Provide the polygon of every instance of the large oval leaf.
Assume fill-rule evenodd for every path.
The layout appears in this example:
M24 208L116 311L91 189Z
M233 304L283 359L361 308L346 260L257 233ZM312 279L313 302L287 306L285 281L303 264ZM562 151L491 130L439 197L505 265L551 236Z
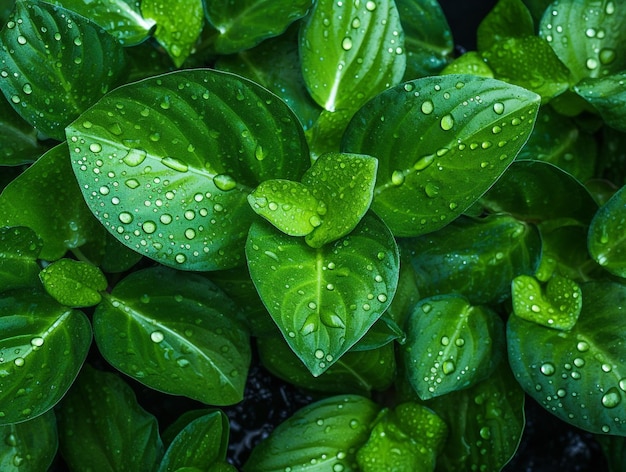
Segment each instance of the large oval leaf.
M241 401L251 354L247 333L236 319L239 315L233 303L207 279L199 275L179 272L160 267L133 273L120 282L96 309L93 322L96 343L103 355L113 366L149 387L172 394L183 395L208 404L219 405L232 404Z
M59 401L70 387L87 355L91 341L91 329L89 321L82 312L64 307L45 294L31 289L22 289L5 293L0 303L0 425L22 422L45 413Z
M626 119L623 112L626 105L626 72L621 72L616 74L596 79L585 79L575 86L575 91L586 100L593 105L605 122L609 125L622 132L626 132Z
M213 270L242 264L245 237L254 215L247 202L247 194L262 181L271 178L299 179L309 163L308 150L300 123L285 103L258 85L229 73L207 70L190 70L163 75L119 88L106 96L67 128L75 172L88 205L105 227L125 245L164 264L187 270Z
M526 392L541 404L544 408L564 421L591 432L626 436L626 413L623 406L626 401L626 322L623 313L626 303L626 286L607 282L592 282L582 286L582 310L575 326L569 331L554 330L515 316L509 318L507 329L509 360L516 377Z
M372 207L383 219L397 236L417 236L443 227L463 212L491 186L511 163L531 132L540 101L539 96L524 89L492 79L466 75L446 75L415 80L383 92L359 110L351 122L344 137L343 150L347 152L366 153L379 159L376 187Z
M21 423L5 425L0 427L0 437L4 439L3 443L0 447L0 469L4 472L37 472L49 469L57 453L58 443L57 425L54 412L50 411L34 419Z
M253 281L266 307L292 349L315 376L320 375L361 338L388 307L396 290L399 270L399 257L396 243L386 226L375 216L368 213L349 236L317 249L310 247L303 240L287 236L266 223L255 223L251 228L246 247L249 270Z
M588 248L591 255L598 263L610 272L621 277L626 277L626 232L625 228L626 212L626 185L612 196L610 200L598 210L591 222L588 235Z

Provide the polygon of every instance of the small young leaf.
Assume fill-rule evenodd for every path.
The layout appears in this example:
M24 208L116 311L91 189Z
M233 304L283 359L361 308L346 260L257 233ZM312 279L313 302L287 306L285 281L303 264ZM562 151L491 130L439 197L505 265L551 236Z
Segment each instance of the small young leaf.
M179 272L161 267L134 272L119 283L96 309L93 323L96 342L102 354L113 366L151 388L177 395L183 395L208 404L219 405L233 404L241 400L251 355L247 332L242 328L238 320L239 315L233 303L207 279L199 275Z
M593 219L589 228L588 241L589 252L596 262L615 275L626 278L626 233L625 229L626 207L626 186L624 186L604 205L598 210Z
M54 412L50 410L42 415L25 422L0 426L0 437L4 439L0 449L0 469L4 472L37 472L49 470L56 455L58 446L58 439L57 426Z
M112 373L98 371L86 364L75 383L61 404L58 417L60 444L63 457L72 470L96 470L104 472L131 472L141 470L155 470L163 452L163 445L159 436L156 418L149 414L138 404L133 390L118 376Z
M43 133L58 140L63 140L65 126L117 84L126 69L125 57L121 45L100 27L86 18L63 8L46 3L26 0L16 2L14 11L5 28L0 31L0 88L16 111L27 121Z
M40 270L37 260L39 254L42 246L42 242L30 228L24 227L0 227L0 292L7 291L12 289L38 285L38 275Z
M488 78L494 78L494 73L485 62L482 56L477 51L469 51L460 56L450 63L441 71L441 75L451 75L456 74L473 75Z
M320 375L334 363L361 338L388 307L397 286L399 257L396 244L387 227L375 216L368 214L348 236L321 248L312 248L302 240L293 238L279 232L267 223L253 223L246 246L246 253L251 277L264 304L290 346L314 376Z
M97 267L85 262L68 259L61 259L44 268L39 275L46 291L61 304L72 307L84 307L96 305L101 301L100 292L107 288L108 283L104 275Z
M445 75L415 80L381 93L358 111L347 129L342 148L344 152L365 153L378 158L378 172L372 208L390 227L396 236L417 236L443 227L467 209L495 182L511 163L530 134L539 105L539 96L521 88L496 80L467 75Z
M524 38L535 34L533 19L528 9L522 0L499 0L495 6L478 26L477 35L477 48L479 52L484 52L500 44L510 38Z
M354 395L342 395L324 399L303 408L273 430L269 437L259 444L253 451L243 468L243 472L277 472L287 470L302 472L314 469L323 470L342 470L347 472L356 470L355 455L357 449L367 440L372 422L380 410L378 405L366 398Z
M83 313L60 305L45 293L31 289L19 289L4 293L0 299L0 346L2 375L0 375L0 425L22 422L37 417L50 409L60 400L70 387L87 355L91 342L92 335L89 321Z
M600 78L592 78L583 80L577 84L574 88L579 95L590 103L599 113L605 123L622 132L626 132L626 118L624 114L624 110L626 106L626 72L621 72L616 74Z

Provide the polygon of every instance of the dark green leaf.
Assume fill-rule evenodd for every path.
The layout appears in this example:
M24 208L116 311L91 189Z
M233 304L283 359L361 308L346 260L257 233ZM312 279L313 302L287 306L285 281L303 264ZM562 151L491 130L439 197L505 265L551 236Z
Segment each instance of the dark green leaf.
M63 396L70 387L87 355L91 341L91 328L88 320L83 313L60 305L46 294L32 289L19 289L4 293L0 301L0 377L0 425L21 422L41 415L54 406Z
M596 435L595 438L602 448L609 467L609 472L620 472L626 468L626 437L622 436L604 435Z
M210 22L220 32L216 38L214 47L218 53L229 54L253 47L265 39L283 33L291 23L303 17L313 4L313 0L240 0L236 2L211 1L206 3L206 15Z
M542 17L545 11L552 2L554 0L523 0L523 2L527 7L531 14L536 24L538 24Z
M104 272L111 273L116 273L125 272L141 260L142 256L126 247L114 237L110 233L106 233L105 243L100 261L100 267Z
M30 228L24 227L0 227L0 292L8 291L12 289L38 285L38 276L40 268L37 263L37 259L41 250L42 242Z
M24 121L13 109L5 99L0 100L0 165L5 166L15 166L23 164L31 163L36 160L39 156L45 152L45 147L40 144L37 139L37 132L32 126Z
M302 129L293 113L280 99L254 83L231 74L209 70L188 70L159 76L119 88L105 97L68 128L67 133L71 144L74 169L88 205L109 231L127 246L164 264L187 270L213 270L242 264L245 237L254 215L246 200L247 194L262 181L272 178L299 180L309 163L308 150Z
M16 3L14 13L0 33L0 88L17 112L34 127L51 137L60 140L64 137L63 128L115 85L123 74L126 66L123 49L115 39L94 23L87 19L68 10L42 2L24 0Z
M397 287L399 258L396 244L386 226L375 216L367 214L351 234L335 242L318 249L309 247L303 240L287 236L265 223L255 223L251 228L246 247L249 270L253 281L262 300L290 346L314 376L319 375L334 363L361 338L388 307Z
M101 300L100 293L107 288L108 283L103 273L96 267L86 262L65 259L61 259L44 268L39 275L46 291L61 304L73 307L83 307L97 305Z
M626 106L626 71L616 74L599 78L586 79L582 81L575 86L575 90L579 95L592 104L606 123L619 131L626 132L626 119L624 114L624 110Z
M400 327L390 316L388 309L372 326L367 332L351 349L353 352L377 349L390 343L395 340L397 340L402 343L406 337L404 332Z
M494 76L493 72L485 62L482 56L477 51L469 51L458 57L444 68L441 72L442 75L463 74L467 74L489 78L493 78Z
M623 408L626 393L626 347L624 341L626 334L626 323L623 313L626 303L626 287L608 282L592 282L582 285L582 310L576 324L570 331L553 330L515 316L509 318L507 329L509 360L518 381L527 393L543 406L546 410L563 420L582 429L596 433L626 435L626 414Z
M626 186L624 186L604 205L598 210L593 219L589 228L588 241L589 252L596 262L612 273L621 277L626 277L626 233L625 229L626 209Z
M414 272L417 286L422 297L450 293L458 293L464 296L473 304L500 303L510 296L510 288L512 279L520 274L533 275L538 268L542 247L539 233L535 227L515 219L507 215L492 215L480 220L460 218L448 226L434 233L422 236L418 238L401 241L400 245Z
M417 236L443 227L463 212L489 188L508 167L530 134L539 104L539 97L531 92L496 80L467 75L446 75L420 79L395 87L380 94L359 110L351 122L344 138L343 147L344 152L367 153L379 159L377 180L372 209L384 219L396 236Z
M494 47L510 38L524 38L535 34L533 19L530 12L522 0L500 0L480 24L477 31L477 48L479 52L484 52Z
M44 471L49 469L56 455L58 446L58 436L55 415L53 411L48 411L47 413L25 422L0 426L0 437L4 440L0 448L0 469L4 472L37 472Z
M40 258L50 260L60 259L69 249L80 247L88 241L100 241L104 234L98 222L94 219L82 198L79 188L73 175L69 158L69 149L63 144L55 147L42 156L37 162L9 184L0 195L0 226L26 226L32 228L43 241Z
M594 264L587 250L587 244L588 226L575 222L563 222L565 223L551 228L549 224L540 225L540 230L542 242L542 253L541 262L536 274L537 278L542 281L547 281L554 272L579 282L591 279L590 273L597 270L600 266ZM598 275L605 276L605 274Z
M60 443L62 455L72 470L96 470L100 472L133 472L141 470L154 470L163 453L163 447L158 431L157 420L138 404L133 390L118 376L112 373L98 371L86 365L72 388L64 399L59 410L58 417Z
M407 378L421 399L425 400L470 387L490 375L500 360L494 353L499 353L503 340L503 327L500 318L488 308L470 305L463 297L452 295L425 298L416 305L407 322L407 342L402 346Z
M368 399L353 395L342 395L325 399L304 407L275 429L270 436L256 447L242 469L247 472L283 472L287 469L296 472L315 470L340 470L346 472L353 472L357 470L355 452L368 438L371 423L379 412L380 407Z
M134 272L119 283L96 309L93 322L96 341L103 355L113 366L147 386L167 393L186 396L208 404L225 405L236 403L242 399L250 356L250 347L247 334L237 319L239 315L233 303L207 279L199 275L179 272L160 267Z

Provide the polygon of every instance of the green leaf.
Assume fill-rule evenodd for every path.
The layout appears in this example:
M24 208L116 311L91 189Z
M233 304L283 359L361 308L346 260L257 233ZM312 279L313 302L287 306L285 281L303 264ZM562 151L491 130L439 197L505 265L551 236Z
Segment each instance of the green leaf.
M292 238L263 223L255 223L251 228L246 247L249 270L255 286L264 304L290 346L314 376L318 376L333 364L360 339L388 307L394 295L398 279L399 256L395 241L386 226L375 216L367 214L351 234L322 248L311 248L303 240Z
M475 51L469 51L458 57L444 68L441 72L442 75L463 74L467 74L479 76L487 78L493 78L494 76L493 72L485 62L481 55Z
M97 308L93 319L95 340L103 356L116 368L151 388L175 395L183 395L208 404L219 405L234 404L242 399L251 354L247 334L238 321L239 314L233 303L207 279L199 275L179 272L161 267L134 272L116 285L110 295L103 295L104 301Z
M272 178L298 180L309 164L308 150L302 129L293 113L280 99L254 83L231 74L209 70L191 70L171 73L121 87L106 96L66 129L72 150L72 162L85 199L97 218L123 244L163 264L186 270L213 270L227 268L242 264L244 240L254 215L247 202L247 194L262 181Z
M155 22L157 26L153 36L167 52L176 66L180 68L191 52L202 31L204 21L202 0L170 0L165 3L160 0L141 0L141 12L144 18Z
M406 368L406 375L421 400L425 400L470 387L490 375L499 359L494 353L498 353L503 340L503 328L500 318L487 307L473 306L464 298L456 295L445 295L423 299L417 304L407 320L407 341L402 347Z
M541 287L538 281L534 277L523 275L516 277L512 283L512 304L515 315L543 326L559 330L570 330L576 323L582 308L582 302L581 290L578 284L574 281L565 277L555 274L548 281L545 287Z
M314 196L313 189L298 182L277 179L262 182L248 197L248 201L253 210L272 224L281 231L291 236L306 236L322 223L321 217L326 213L327 208L325 203Z
M55 260L61 258L67 251L81 246L87 242L101 240L104 234L101 227L93 217L82 199L79 188L73 176L69 158L69 149L63 144L52 148L23 173L9 184L0 195L0 226L28 226L44 241L39 255L40 259Z
M284 0L280 1L272 0L240 0L236 2L226 2L212 1L206 3L206 15L210 22L219 32L214 45L216 52L223 54L231 54L255 46L265 39L283 33L291 23L305 16L307 12L313 4L313 0Z
M138 0L53 0L48 3L62 6L88 18L103 28L121 44L125 46L133 46L145 41L154 31L156 24L154 20L142 18Z
M371 0L359 2L327 0L317 0L300 33L300 56L305 81L313 99L327 111L346 109L355 111L368 100L383 90L400 82L406 67L406 55L404 49L404 35L395 3L389 0Z
M372 326L367 332L351 349L352 352L374 350L386 345L397 339L402 344L405 338L405 333L395 321L391 317L389 311L392 305Z
M44 268L39 275L45 289L55 300L64 305L74 307L83 307L96 305L102 300L100 293L107 288L108 283L103 273L96 267L86 262L65 259L61 259Z
M626 186L624 186L604 205L597 211L589 227L588 242L589 253L599 264L611 273L621 277L626 277L626 233L624 229L624 223L626 211Z
M501 43L510 38L523 38L535 35L534 22L530 12L522 0L499 0L494 7L478 26L477 35L477 48L479 52L484 52Z
M570 84L570 77L569 70L559 59L545 39L534 36L520 37L515 37L507 39L494 45L489 49L482 52L483 58L494 74L495 78L523 87L540 95L544 103L566 91Z
M22 119L5 100L0 100L0 144L0 165L5 166L16 166L24 164L29 164L36 160L39 156L45 152L46 148L38 142L36 130Z
M229 431L229 425L227 417L220 411L213 411L196 418L189 422L173 439L169 445L159 466L158 471L162 472L179 470L184 467L196 467L200 470L204 470L213 463L225 460Z
M0 407L0 425L22 422L37 417L52 408L63 396L70 387L87 355L91 341L91 328L88 320L83 313L60 305L46 294L33 289L19 289L4 293L0 301Z
M318 248L349 234L363 217L369 208L372 200L376 178L377 160L368 155L354 155L343 153L328 153L319 157L302 178L302 183L310 188L313 196L326 204L323 211L318 208L318 217L319 225L313 225L314 229L306 236L305 240L311 247Z
M447 63L453 51L454 45L449 25L442 9L437 0L395 0L405 35L406 67L403 79L408 80L437 74Z
M0 435L4 440L0 452L0 469L4 472L39 472L50 468L57 452L58 442L57 426L54 411L48 411L47 413L25 422L0 426Z
M586 77L601 77L622 71L626 68L626 55L615 52L621 50L626 37L626 15L624 15L624 4L613 0L581 0L564 2L554 1L545 12L540 23L540 35L548 41L560 59L570 71L575 83Z
M623 112L626 105L626 72L621 72L616 74L598 78L585 79L578 83L574 88L579 95L593 105L605 122L605 123L622 132L626 132L626 119Z
M414 272L417 286L422 297L452 293L461 294L473 304L499 303L509 298L511 281L520 274L533 275L538 267L542 249L542 243L536 227L517 220L507 215L492 215L485 218L477 220L462 217L435 233L424 235L415 239L406 239L400 242L401 248Z
M158 431L158 425L156 419L138 404L133 390L116 374L98 371L87 365L82 370L76 382L61 404L58 417L60 444L63 457L72 470L97 470L103 472L128 472L140 470L154 470L163 453L163 447Z
M40 269L37 260L42 246L42 242L30 228L24 227L0 227L0 292L8 291L12 289L38 285L38 276Z
M596 435L594 439L599 443L609 466L609 472L618 472L622 470L626 467L626 437L620 436L607 435L601 434L603 435Z
M414 80L381 93L358 111L349 126L343 141L343 152L366 153L379 159L376 187L372 208L390 227L396 236L417 236L443 227L463 212L489 188L508 167L530 134L539 104L539 97L531 92L496 80L467 75L447 75Z
M538 24L542 17L545 11L552 2L554 0L523 0L523 2L527 7L531 14L536 24Z
M40 131L57 140L64 138L63 128L118 83L126 68L125 56L121 45L111 36L93 22L68 10L42 2L24 1L16 2L15 9L5 28L0 33L0 88L13 107L23 118Z
M273 430L269 437L259 444L254 450L242 470L246 472L282 472L286 469L296 472L315 470L340 470L344 472L357 472L355 452L368 438L371 423L381 408L368 399L354 395L343 395L324 399L303 408Z
M518 381L526 392L548 411L564 421L587 431L603 434L626 435L626 414L621 406L625 402L626 378L626 352L623 340L626 335L626 323L621 313L626 305L626 286L608 282L591 282L581 286L583 305L577 322L570 331L553 330L515 316L509 317L507 329L509 360Z

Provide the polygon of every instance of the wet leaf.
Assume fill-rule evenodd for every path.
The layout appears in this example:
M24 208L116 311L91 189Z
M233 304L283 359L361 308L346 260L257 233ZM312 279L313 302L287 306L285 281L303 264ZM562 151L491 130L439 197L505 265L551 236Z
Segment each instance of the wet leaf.
M0 391L0 425L22 422L36 417L51 409L63 396L70 387L87 355L91 341L91 328L88 319L82 312L62 306L46 294L36 289L19 289L4 293L0 299Z
M269 437L259 444L253 451L243 468L244 472L282 472L287 468L294 472L300 472L316 468L320 470L339 470L350 472L358 470L356 465L355 452L368 438L371 423L381 408L369 399L354 395L342 395L324 399L303 408L273 430Z
M349 125L342 147L345 152L366 153L379 159L378 172L372 208L390 227L396 236L416 236L439 229L461 214L495 182L511 163L531 132L539 104L539 97L533 93L501 81L468 75L446 75L415 80L383 92L359 110Z
M463 74L467 74L489 78L494 78L494 73L485 62L482 56L477 51L469 51L458 57L444 68L441 72L442 75Z
M13 107L26 121L45 134L58 140L64 140L64 127L118 83L125 70L126 64L123 49L116 40L93 22L68 10L46 3L27 0L16 2L15 9L6 26L0 33L0 88Z
M48 411L47 413L25 422L0 426L0 437L4 439L0 450L0 469L4 472L38 472L44 470L49 470L56 455L58 446L58 436L55 415L53 411Z
M314 376L318 376L332 365L360 339L389 306L397 287L399 258L396 245L390 232L378 218L367 214L351 234L321 248L312 248L302 240L287 236L265 223L253 223L246 246L249 270L256 288L264 304L290 346Z
M96 470L104 472L128 472L140 470L154 470L163 453L163 445L159 436L156 418L147 412L138 404L133 390L118 376L112 373L99 371L87 365L82 370L77 380L61 404L58 417L60 445L63 457L72 470Z
M568 423L590 432L626 436L626 414L620 406L625 401L626 389L626 350L624 344L626 325L622 313L626 304L626 286L608 282L590 282L581 286L583 303L582 310L576 324L568 331L553 330L515 316L509 317L507 329L509 360L515 376L526 392L551 413Z
M250 347L247 333L238 321L239 314L233 303L207 279L199 275L179 272L160 267L134 272L116 285L110 295L103 296L104 300L96 309L93 320L95 340L102 354L112 366L151 388L175 395L182 395L211 405L228 405L241 401L250 359Z
M34 161L45 152L46 148L38 142L36 130L29 124L24 121L13 109L6 100L0 100L0 165L5 166L15 166L32 163Z
M254 83L231 74L209 70L189 70L158 76L119 88L102 99L68 128L67 132L72 151L72 164L87 203L101 223L123 244L163 264L186 270L212 270L228 268L242 264L245 237L254 215L247 202L247 196L261 181L273 178L298 180L309 164L308 150L302 130L294 114L280 99Z
M577 84L574 88L579 95L590 103L599 113L605 123L622 132L626 132L626 120L623 111L626 106L626 72L621 72L616 74L603 77L586 79Z
M39 276L47 293L63 305L74 307L83 307L96 305L102 300L100 293L107 288L108 283L103 273L96 267L86 262L65 259L61 259L49 265L42 270Z
M7 291L13 289L38 285L38 276L40 269L37 260L42 246L42 242L30 228L24 227L0 227L0 292Z
M626 186L624 186L604 205L598 210L591 222L588 235L588 244L589 252L595 261L611 273L621 277L626 277L626 232L624 227L626 210Z
M504 42L510 38L524 38L530 36L534 36L535 32L533 19L529 10L522 0L499 0L494 7L478 26L477 35L477 51L484 52Z

